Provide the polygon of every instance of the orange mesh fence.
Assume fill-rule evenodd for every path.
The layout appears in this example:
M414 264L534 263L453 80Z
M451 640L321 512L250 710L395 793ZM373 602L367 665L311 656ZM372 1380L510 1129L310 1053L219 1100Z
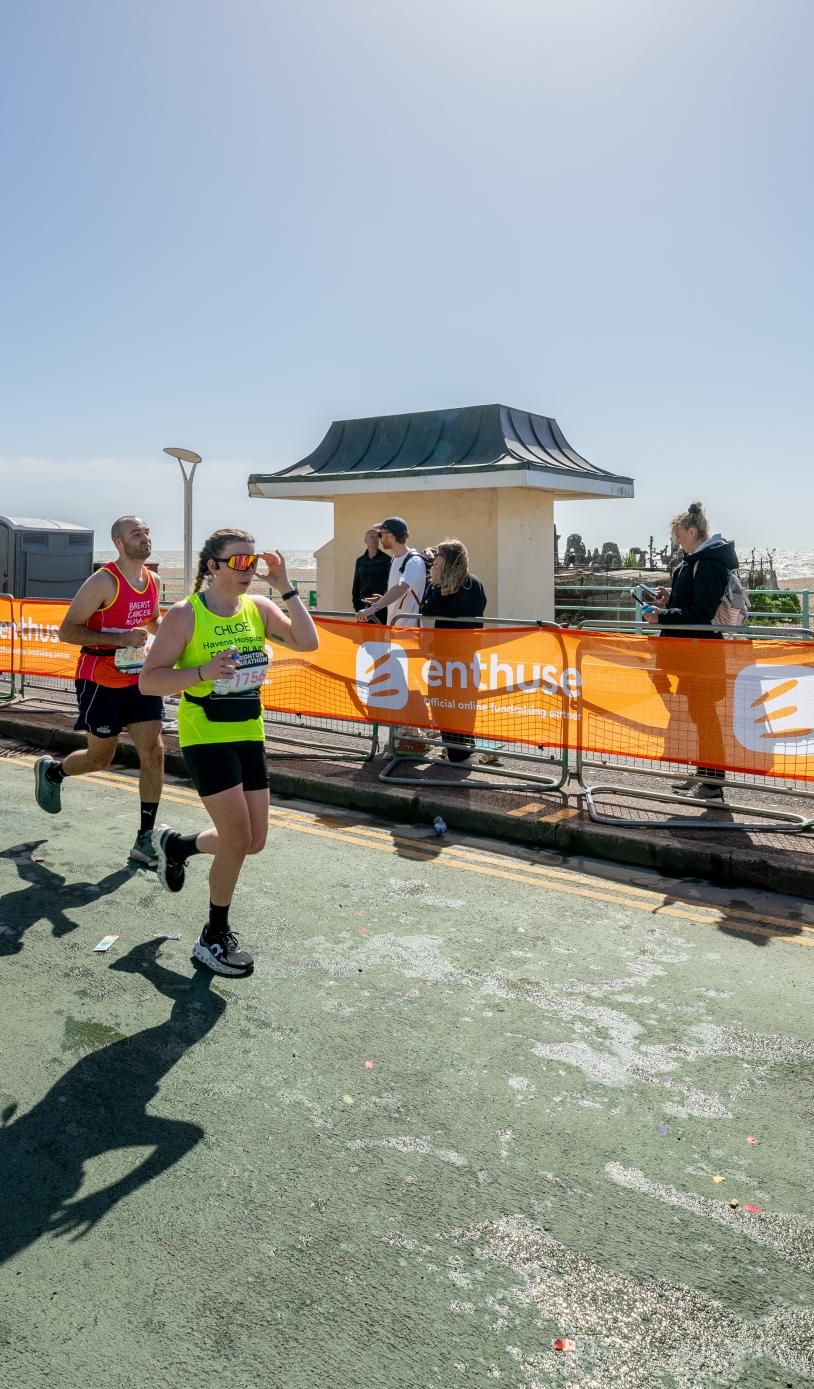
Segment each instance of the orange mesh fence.
M16 639L14 653L15 662L14 673L23 675L50 676L63 680L73 680L79 656L78 648L59 642L58 630L67 608L67 603L35 599L13 599L13 620Z
M406 628L376 630L352 621L320 619L320 649L300 656L276 647L263 699L271 709L296 709L301 715L336 717L469 734L486 741L501 741L662 762L691 764L793 780L814 780L814 645L783 641L677 638L530 628L465 631Z
M493 741L510 741L542 747L564 748L568 738L566 726L576 704L576 683L568 697L563 692L563 682L578 680L577 672L563 667L564 647L559 630L542 632L536 627L481 631L460 631L373 627L350 620L319 618L320 648L301 656L275 645L263 702L271 709L293 709L302 714L468 734Z
M583 752L676 763L790 780L814 781L814 643L786 641L569 633L578 643L582 695L580 731Z
M262 693L266 709L303 718L387 724L471 735L482 740L661 762L680 763L789 780L814 781L814 644L779 640L719 640L523 627L452 630L371 627L349 619L319 618L320 649L299 654L273 643L269 676ZM36 600L8 600L0 608L0 671L72 679L77 662L77 649L59 643L56 630L67 605Z

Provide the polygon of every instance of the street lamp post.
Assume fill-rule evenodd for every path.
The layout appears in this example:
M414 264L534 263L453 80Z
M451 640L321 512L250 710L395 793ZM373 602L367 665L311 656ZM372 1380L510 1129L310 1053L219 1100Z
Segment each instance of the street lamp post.
M198 465L202 460L200 455L190 450L177 447L164 447L164 453L178 460L184 483L184 591L187 595L191 590L193 581L192 566L192 488L195 471ZM191 466L188 474L184 467L185 463Z

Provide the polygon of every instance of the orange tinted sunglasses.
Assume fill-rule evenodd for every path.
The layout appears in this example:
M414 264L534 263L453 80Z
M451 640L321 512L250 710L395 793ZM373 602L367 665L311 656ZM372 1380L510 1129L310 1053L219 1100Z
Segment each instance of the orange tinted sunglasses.
M256 554L237 554L224 558L214 557L217 564L224 564L231 569L242 572L257 566L260 556Z

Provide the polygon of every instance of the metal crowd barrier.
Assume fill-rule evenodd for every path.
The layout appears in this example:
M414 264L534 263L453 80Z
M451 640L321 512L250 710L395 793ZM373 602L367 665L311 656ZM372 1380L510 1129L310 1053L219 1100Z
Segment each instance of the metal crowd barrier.
M562 790L569 778L567 747L561 747L557 756L549 746L530 740L526 743L499 739L471 738L471 743L461 743L461 734L432 734L408 724L390 726L385 755L387 760L378 778L381 783L415 785L416 777L401 774L398 769L403 764L429 763L434 771L429 775L421 775L421 786L449 787L462 784L461 778L452 775L456 769L467 774L465 783L468 787L480 784L471 780L474 773L521 783L506 789L527 790L530 786L538 790ZM454 618L443 617L442 621L470 631L475 620L485 629L502 630L533 627L560 630L558 624L537 619ZM444 761L432 754L448 752L452 749L470 748L471 757L464 761ZM545 763L551 770L551 774L504 765L504 759L540 767ZM394 626L415 626L417 614L397 616ZM425 630L435 626L435 619L421 616L419 625ZM561 690L563 713L566 713L567 697ZM473 760L480 756L481 767ZM561 726L564 730L568 723L563 719Z
M378 725L374 723L359 723L348 720L299 714L295 711L282 712L264 709L264 719L268 738L285 746L285 750L267 749L267 756L281 758L298 757L316 759L327 754L340 759L370 761L376 756L378 749ZM8 696L0 695L0 699L17 697L23 699L29 694L34 694L36 698L62 706L70 705L76 696L73 676L21 674L12 679L12 689ZM168 695L165 699L165 716L164 731L174 731L177 726L178 697ZM323 612L322 616L356 616ZM316 735L308 742L308 734ZM12 636L16 630L12 623Z
M429 775L421 775L421 785L449 786L462 784L462 772L467 786L494 785L495 777L516 784L506 788L562 791L573 777L592 821L629 828L677 827L701 830L758 830L797 833L814 828L814 785L787 777L726 771L724 783L727 792L761 791L805 803L806 814L733 801L704 802L613 780L591 781L596 772L648 777L661 781L681 777L718 786L722 778L697 774L689 757L666 762L632 752L605 757L584 752L581 720L573 754L569 760L568 697L561 688L559 728L563 738L540 743L536 727L526 742L486 737L454 734L402 724L389 726L385 762L379 781L415 786L416 776L401 774L402 766L429 763ZM369 762L377 755L379 724L266 709L264 713L268 737L287 746L284 751L271 750L270 756L317 758L328 755ZM800 643L814 641L814 632L805 628L705 627L670 628L707 637L716 630L728 641ZM64 704L73 696L73 679L57 676L16 676L5 671L9 691L0 693L0 701L25 696L29 689ZM686 814L648 818L604 812L596 802L621 798L650 805L708 811L722 810L739 817L730 821L708 813L697 819ZM14 666L19 640L12 597L0 594L0 624L6 621L8 642L1 641L8 664ZM479 618L481 629L501 631L536 627L552 635L565 630L539 619L503 619ZM641 623L609 624L590 620L577 629L613 635L624 631L642 635ZM451 746L471 750L471 758L444 763L438 755ZM314 616L355 621L355 613L323 611ZM473 619L443 620L472 631ZM414 615L404 615L395 625L415 625ZM433 619L422 618L421 627L435 626ZM581 675L582 652L575 657ZM477 779L479 773L490 778L485 784ZM405 750L399 745L406 741L414 746ZM648 626L646 635L657 636Z
M324 716L304 715L289 711L284 712L264 709L264 719L268 736L292 750L279 752L267 748L267 756L282 758L300 757L318 759L328 753L342 760L372 761L377 756L379 740L379 725L374 722L364 723ZM314 733L328 740L311 745L290 733L280 733L279 729L295 730L305 733ZM355 619L356 614L321 609L310 613L312 617Z
M798 833L814 828L814 785L792 779L727 770L722 777L698 775L689 759L655 763L646 757L608 758L584 754L580 722L580 735L575 753L573 772L592 822L627 828L677 828L704 831L763 831ZM614 782L588 783L585 772L590 768L675 781L678 777L727 790L763 791L774 796L805 800L808 815L729 801L702 802L680 794L669 794ZM708 639L710 632L719 632L725 640L761 642L770 640L806 644L814 640L814 631L804 628L766 628L673 624L659 634L637 622L610 625L599 621L585 621L576 629L617 634L624 632L658 637L679 631L691 632ZM596 798L609 799L616 797L664 805L689 806L696 810L724 810L745 817L747 822L717 818L693 819L686 815L658 820L602 813L596 805Z
M16 678L14 673L15 653L17 638L17 630L14 615L13 597L6 595L0 595L0 619L4 632L1 645L5 648L7 638L8 646L8 671L0 669L0 688L0 702L4 703L16 698ZM5 658L0 664L6 664Z

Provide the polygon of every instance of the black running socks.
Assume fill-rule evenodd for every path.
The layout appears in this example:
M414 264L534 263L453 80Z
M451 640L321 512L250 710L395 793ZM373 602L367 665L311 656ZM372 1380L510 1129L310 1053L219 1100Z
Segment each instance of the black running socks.
M61 762L55 760L47 769L45 774L47 779L57 785L61 784L65 777L65 773Z
M196 843L198 835L197 833L186 835L178 833L167 836L165 851L168 857L172 862L181 863L185 862L191 857L200 852Z
M224 935L229 930L229 905L223 906L215 905L210 900L209 913L209 919L207 931L213 935L218 936Z
M159 802L151 803L142 801L140 804L140 819L139 834L143 834L154 829Z

